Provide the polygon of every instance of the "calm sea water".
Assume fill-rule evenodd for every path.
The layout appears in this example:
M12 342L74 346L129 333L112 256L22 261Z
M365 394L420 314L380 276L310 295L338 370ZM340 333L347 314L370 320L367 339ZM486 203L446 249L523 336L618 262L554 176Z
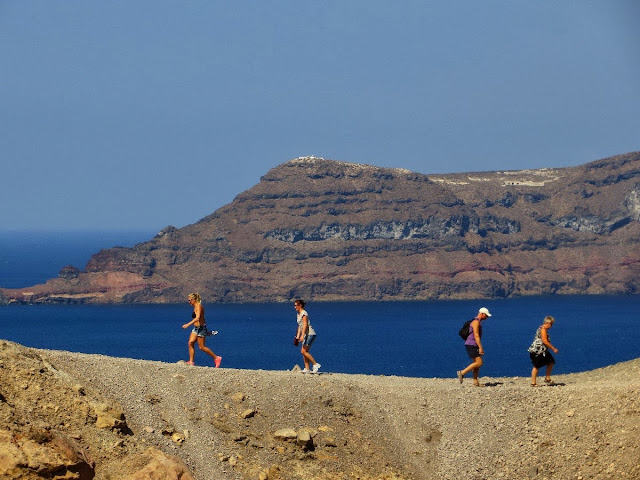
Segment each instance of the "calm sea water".
M68 265L72 265L81 269L85 267L91 256L102 249L117 246L132 246L143 241L149 240L156 232L145 231L135 232L108 231L104 232L86 231L64 232L36 231L0 231L0 286L7 288L18 288L43 283L50 278L56 277L61 268Z
M553 315L557 321L550 333L553 344L560 349L555 372L568 373L588 370L640 357L640 344L633 341L632 327L636 331L639 323L640 296L554 296L485 301L385 302L308 302L307 309L318 337L311 350L324 371L426 377L453 377L456 370L470 363L457 332L463 322L474 315L481 306L487 306L493 315L484 325L483 342L486 352L482 374L488 376L528 376L531 367L526 350L545 315ZM189 333L180 326L190 320L191 307L185 303L180 305L60 306L16 306L0 307L0 337L28 346L169 362L188 358L186 344ZM223 358L223 367L276 370L289 369L295 364L301 364L299 349L291 344L296 325L293 304L252 304L230 305L207 304L204 300L209 327L221 333L207 340L207 345ZM17 273L9 271L5 261L0 284L7 287L6 279L11 278L19 286L29 285ZM83 242L77 239L91 254L109 244L90 251L98 238L92 237ZM196 349L196 365L212 365L210 359ZM28 264L41 266L48 261L33 252ZM40 281L55 275L61 267L74 261L66 260ZM53 256L63 256L64 243ZM26 275L30 279L36 278L35 268ZM41 253L49 258L52 250L45 248Z

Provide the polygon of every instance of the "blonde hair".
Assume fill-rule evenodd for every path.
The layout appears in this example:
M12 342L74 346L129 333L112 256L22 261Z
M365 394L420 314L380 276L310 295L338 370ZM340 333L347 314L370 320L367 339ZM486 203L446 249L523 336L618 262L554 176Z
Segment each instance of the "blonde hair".
M197 293L192 293L188 295L188 299L190 300L194 300L197 303L201 303L201 298L199 294Z
M548 323L552 325L553 325L555 321L554 317L550 316L546 316L544 319L544 323Z

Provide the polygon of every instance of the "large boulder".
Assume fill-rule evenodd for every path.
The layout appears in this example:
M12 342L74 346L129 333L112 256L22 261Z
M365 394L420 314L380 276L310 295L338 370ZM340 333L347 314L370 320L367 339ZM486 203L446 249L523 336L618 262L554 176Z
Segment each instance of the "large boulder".
M168 455L152 447L151 447L141 455L133 459L129 464L133 467L137 467L136 471L125 477L123 480L195 480L185 463L176 456Z
M95 477L94 463L85 451L73 440L59 433L42 430L33 430L26 434L4 429L0 431L0 477L4 480L34 480L38 479L65 480L91 480Z

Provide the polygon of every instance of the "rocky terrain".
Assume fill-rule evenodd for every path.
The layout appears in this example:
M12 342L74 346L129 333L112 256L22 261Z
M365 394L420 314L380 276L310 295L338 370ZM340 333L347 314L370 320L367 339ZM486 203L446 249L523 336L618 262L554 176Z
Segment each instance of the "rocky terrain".
M96 253L84 268L68 266L46 284L20 289L0 289L0 303L181 302L190 291L199 291L208 302L288 301L297 296L311 300L381 300L487 298L542 294L632 294L640 292L640 151L569 168L435 175L306 157L285 162L265 174L259 183L199 222L180 229L167 227L151 240L130 248L112 248Z
M296 371L259 371L219 369L27 348L0 340L0 479L98 479L119 480L302 479L469 480L510 479L640 479L640 359L589 372L558 376L554 386L530 388L528 378L481 378L482 388L473 387L470 381L460 385L457 379L431 379L335 374L304 375Z

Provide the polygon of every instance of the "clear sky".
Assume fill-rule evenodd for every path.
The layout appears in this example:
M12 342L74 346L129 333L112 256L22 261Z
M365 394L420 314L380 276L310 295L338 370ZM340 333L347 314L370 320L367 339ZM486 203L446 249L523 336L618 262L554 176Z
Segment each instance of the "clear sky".
M402 167L425 174L570 166L640 149L640 3L636 0L565 0L561 1L475 0L240 0L218 1L161 0L53 1L0 0L0 230L33 229L160 230L170 224L180 228L208 215L257 182L271 168L290 159L308 155L386 167Z

